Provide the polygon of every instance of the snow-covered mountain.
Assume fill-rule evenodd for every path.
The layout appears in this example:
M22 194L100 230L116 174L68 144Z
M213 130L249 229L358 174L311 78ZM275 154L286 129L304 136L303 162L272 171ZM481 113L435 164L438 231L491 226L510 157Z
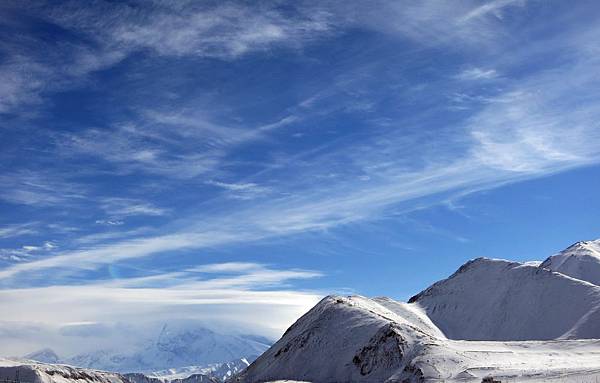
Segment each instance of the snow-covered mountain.
M194 374L181 378L169 379L153 377L148 376L142 373L128 373L123 376L131 383L221 383L225 381L212 376L203 374Z
M531 381L582 382L592 374L600 377L600 340L572 340L521 342L461 341L450 340L440 335L417 304L407 304L386 299L370 299L358 296L349 297L329 296L324 299L288 329L282 338L238 377L237 382L252 383L288 380L319 383L334 382L402 382L406 383L444 381L478 382L490 375L502 381L508 380L522 382Z
M481 382L484 377L492 376L502 381L540 381L580 382L600 378L600 286L550 269L548 263L521 263L480 258L468 262L449 278L434 284L405 303L386 298L343 297L331 296L324 299L288 329L281 339L239 375L238 382L249 383L289 380L315 382L400 382L459 381ZM579 261L586 262L588 258L574 256L572 270L581 270L574 265ZM572 247L562 253L574 253Z
M154 371L150 373L147 373L148 376L163 380L163 381L168 380L183 379L192 375L199 374L206 375L217 378L224 381L248 367L251 361L255 360L258 355L247 358L242 358L231 361L220 363L215 363L207 365L197 366L189 366L177 368L173 368L166 370Z
M130 383L126 378L117 373L105 372L88 369L82 369L64 365L48 364L29 361L16 361L5 359L0 359L0 381L11 380L17 379L22 382L33 383Z
M175 379L170 381L170 383L221 383L222 381L214 377L202 374L194 374L185 378Z
M187 368L189 373L172 378L184 378L195 373L203 373L197 370L208 368L212 365L222 365L223 363L247 358L252 360L266 350L271 345L260 338L218 333L205 328L173 324L163 326L155 338L142 343L133 351L124 353L119 350L101 350L77 355L60 361L67 364L87 368L93 368L110 371L125 372L151 372L161 370L168 370L173 371L180 368ZM237 373L237 368L232 370Z
M600 287L536 266L501 260L480 258L468 262L449 278L438 282L409 300L410 303L416 303L425 310L428 316L447 337L453 339L480 340L545 340L563 338L600 338Z
M550 257L543 262L540 267L546 268L560 273L598 285L600 285L600 240L588 241L577 242L563 251Z
M26 355L22 358L29 360L38 361L38 362L54 364L60 363L60 358L51 348L45 348Z

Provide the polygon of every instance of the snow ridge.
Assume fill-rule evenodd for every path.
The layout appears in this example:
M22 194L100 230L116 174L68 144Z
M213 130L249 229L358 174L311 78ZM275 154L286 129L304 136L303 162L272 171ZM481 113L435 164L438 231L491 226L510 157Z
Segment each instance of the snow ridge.
M76 368L71 366L63 365L39 363L31 361L14 361L6 359L0 359L0 380L14 380L18 375L20 382L35 383L130 383L125 377L117 373L98 371L96 370Z
M449 278L438 282L409 300L424 309L428 316L448 338L470 340L544 340L576 337L581 339L600 338L600 287L539 267L513 262L483 258L479 258L468 262Z
M600 239L593 241L584 241L576 243L559 253L548 258L539 266L541 267L570 276L574 278L586 281L596 285L600 285Z

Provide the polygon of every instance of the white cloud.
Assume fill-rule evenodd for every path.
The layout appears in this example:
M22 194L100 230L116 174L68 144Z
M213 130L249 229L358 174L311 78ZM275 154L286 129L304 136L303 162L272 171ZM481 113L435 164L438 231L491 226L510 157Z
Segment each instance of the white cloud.
M250 241L313 230L323 230L350 223L377 219L393 208L410 209L421 205L405 203L426 197L436 202L436 195L466 192L545 175L599 162L600 134L600 109L594 101L593 90L600 81L594 69L598 59L589 52L587 56L578 56L578 62L560 70L535 73L514 84L492 98L459 129L464 151L444 154L449 141L446 137L428 144L427 150L401 132L395 133L386 132L379 136L334 150L326 146L310 150L304 159L299 155L285 164L287 179L279 197L239 208L236 212L220 211L209 217L204 216L202 222L188 225L186 229L172 234L128 240L108 246L65 253L55 257L12 266L0 272L0 277L9 278L26 271L68 266L90 268L103 264L175 250L198 248ZM213 185L237 192L259 187L257 182L231 183L212 181ZM327 178L327 186L317 183L339 163L339 176ZM358 176L369 176L369 181L349 182ZM424 160L406 164L405 158Z
M485 3L481 5L476 7L470 11L459 20L463 23L470 21L474 19L482 17L491 13L497 18L502 19L502 10L507 7L517 5L523 6L527 2L524 0L492 0Z
M40 18L79 35L75 41L65 40L50 44L46 41L24 38L19 34L15 34L0 47L10 59L0 66L0 113L25 112L23 106L41 103L46 93L74 86L96 71L113 66L129 55L144 50L154 55L211 57L228 60L253 52L264 51L280 46L297 48L330 30L329 20L333 16L325 11L305 12L302 8L292 12L281 12L274 6L251 7L241 4L219 4L212 6L203 3L189 4L155 4L140 8L118 3L94 3L82 8L74 3L57 4L50 3L37 7L28 7L27 12Z
M57 248L57 245L51 241L46 241L41 244L34 245L30 244L23 245L18 248L6 248L0 249L0 259L15 262L25 262L29 260L34 256L42 254L46 255L53 250Z
M78 85L90 74L112 66L134 53L144 51L152 55L176 57L182 56L205 57L232 60L254 52L267 52L277 47L300 48L317 39L327 37L350 28L360 27L401 36L426 44L439 42L491 46L498 38L502 11L510 5L523 4L525 1L497 0L483 4L473 1L449 3L429 0L412 3L386 1L360 2L350 7L343 3L334 1L320 4L298 3L283 12L276 4L247 5L243 4L221 3L210 5L199 3L149 5L141 8L119 3L95 3L83 9L74 3L57 5L52 3L38 8L29 8L28 12L39 12L37 16L81 36L77 41L60 41L52 46L42 40L13 39L1 47L11 59L0 67L0 112L23 111L22 105L42 102L46 93Z
M286 15L274 8L267 5L254 9L241 4L222 4L215 7L186 7L182 9L165 7L146 15L142 18L128 17L122 13L116 13L119 23L117 27L109 30L109 39L132 50L143 48L149 48L162 55L191 55L224 58L233 58L249 52L263 50L278 44L294 46L312 38L316 34L326 32L329 28L328 19L332 16L324 12L303 14Z
M270 192L270 188L263 186L253 182L243 183L230 183L211 180L206 182L206 184L218 187L223 189L227 191L229 197L244 200L248 200L253 199L257 197L262 196Z
M113 226L119 226L124 224L124 221L116 220L96 220L95 223L100 225Z
M470 68L463 71L456 76L457 79L466 81L485 80L489 80L494 79L498 77L498 73L493 69Z
M151 203L137 199L127 198L109 197L111 198L104 198L100 200L100 206L109 216L121 218L132 216L162 216L168 214L168 210L156 206ZM121 225L121 221L117 219L99 221L103 224L114 225Z
M22 171L8 172L0 175L0 182L3 186L0 190L0 199L10 203L39 206L46 206L70 203L83 200L87 191L85 187L65 180L48 172L31 171L23 170Z
M300 315L317 302L321 296L317 293L285 289L278 286L294 279L314 278L320 276L318 272L298 270L280 270L249 262L246 267L237 267L232 264L217 264L201 265L193 272L157 275L155 279L139 278L92 283L84 285L62 285L40 288L0 289L0 298L7 313L0 324L0 330L10 331L17 324L24 325L30 323L32 328L40 328L32 334L21 329L9 338L3 337L0 353L7 354L25 353L50 344L59 352L80 351L87 347L80 345L84 336L88 348L114 345L115 336L129 338L130 326L118 329L117 323L137 323L134 330L138 331L146 325L176 318L180 320L193 320L233 327L238 331L276 337ZM102 325L105 331L85 332L64 331L65 327L72 330L74 324L93 324L96 328ZM198 279L194 276L201 272L208 276L213 272L235 269L236 276L221 276ZM151 287L162 281L173 282L168 286ZM57 310L57 307L69 307L69 310ZM98 341L90 342L90 337L96 337Z
M7 238L18 237L37 233L36 224L32 223L25 224L18 224L8 225L0 227L0 238Z

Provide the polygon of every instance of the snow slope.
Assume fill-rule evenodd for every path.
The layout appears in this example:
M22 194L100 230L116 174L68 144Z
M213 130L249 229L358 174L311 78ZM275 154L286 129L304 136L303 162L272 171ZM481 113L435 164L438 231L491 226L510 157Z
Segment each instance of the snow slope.
M542 268L527 264L498 260L481 258L468 262L449 278L438 282L409 300L424 309L428 316L447 337L453 339L480 340L545 340L561 338L600 338L600 287Z
M504 382L509 380L522 382L537 381L583 382L591 378L600 378L600 340L577 340L509 342L462 341L445 339L422 315L418 308L385 299L373 300L359 296L347 297L329 296L324 299L288 329L282 338L238 377L237 382L254 383L287 380L321 383L346 382L422 382L445 381L478 382L490 375ZM408 318L398 315L413 312Z
M0 359L0 381L7 379L14 380L18 373L19 380L23 383L130 383L122 375L115 373L105 372L87 369L81 369L64 365L47 364L30 361L16 361L5 359Z
M590 282L596 285L600 285L600 239L593 241L587 241L577 242L563 251L546 259L540 266L566 275L575 278Z
M526 264L485 258L479 258L468 262L450 277L434 284L427 289L410 299L408 303L417 303L446 336L452 339L487 340L541 340L561 338L600 338L600 287L545 269Z

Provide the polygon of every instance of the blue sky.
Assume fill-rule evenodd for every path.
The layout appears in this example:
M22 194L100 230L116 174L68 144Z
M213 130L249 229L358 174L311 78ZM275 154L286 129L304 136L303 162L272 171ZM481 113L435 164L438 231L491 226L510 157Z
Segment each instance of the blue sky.
M5 312L0 331L7 340L0 352L25 352L50 343L65 353L81 351L81 337L101 337L109 348L123 325L168 321L173 318L196 320L215 328L222 324L275 337L322 295L333 292L406 298L453 271L467 259L483 256L521 260L542 259L576 241L600 237L598 189L600 185L599 26L600 7L595 2L525 1L497 0L493 1L343 2L176 2L4 2L0 8L0 297Z

